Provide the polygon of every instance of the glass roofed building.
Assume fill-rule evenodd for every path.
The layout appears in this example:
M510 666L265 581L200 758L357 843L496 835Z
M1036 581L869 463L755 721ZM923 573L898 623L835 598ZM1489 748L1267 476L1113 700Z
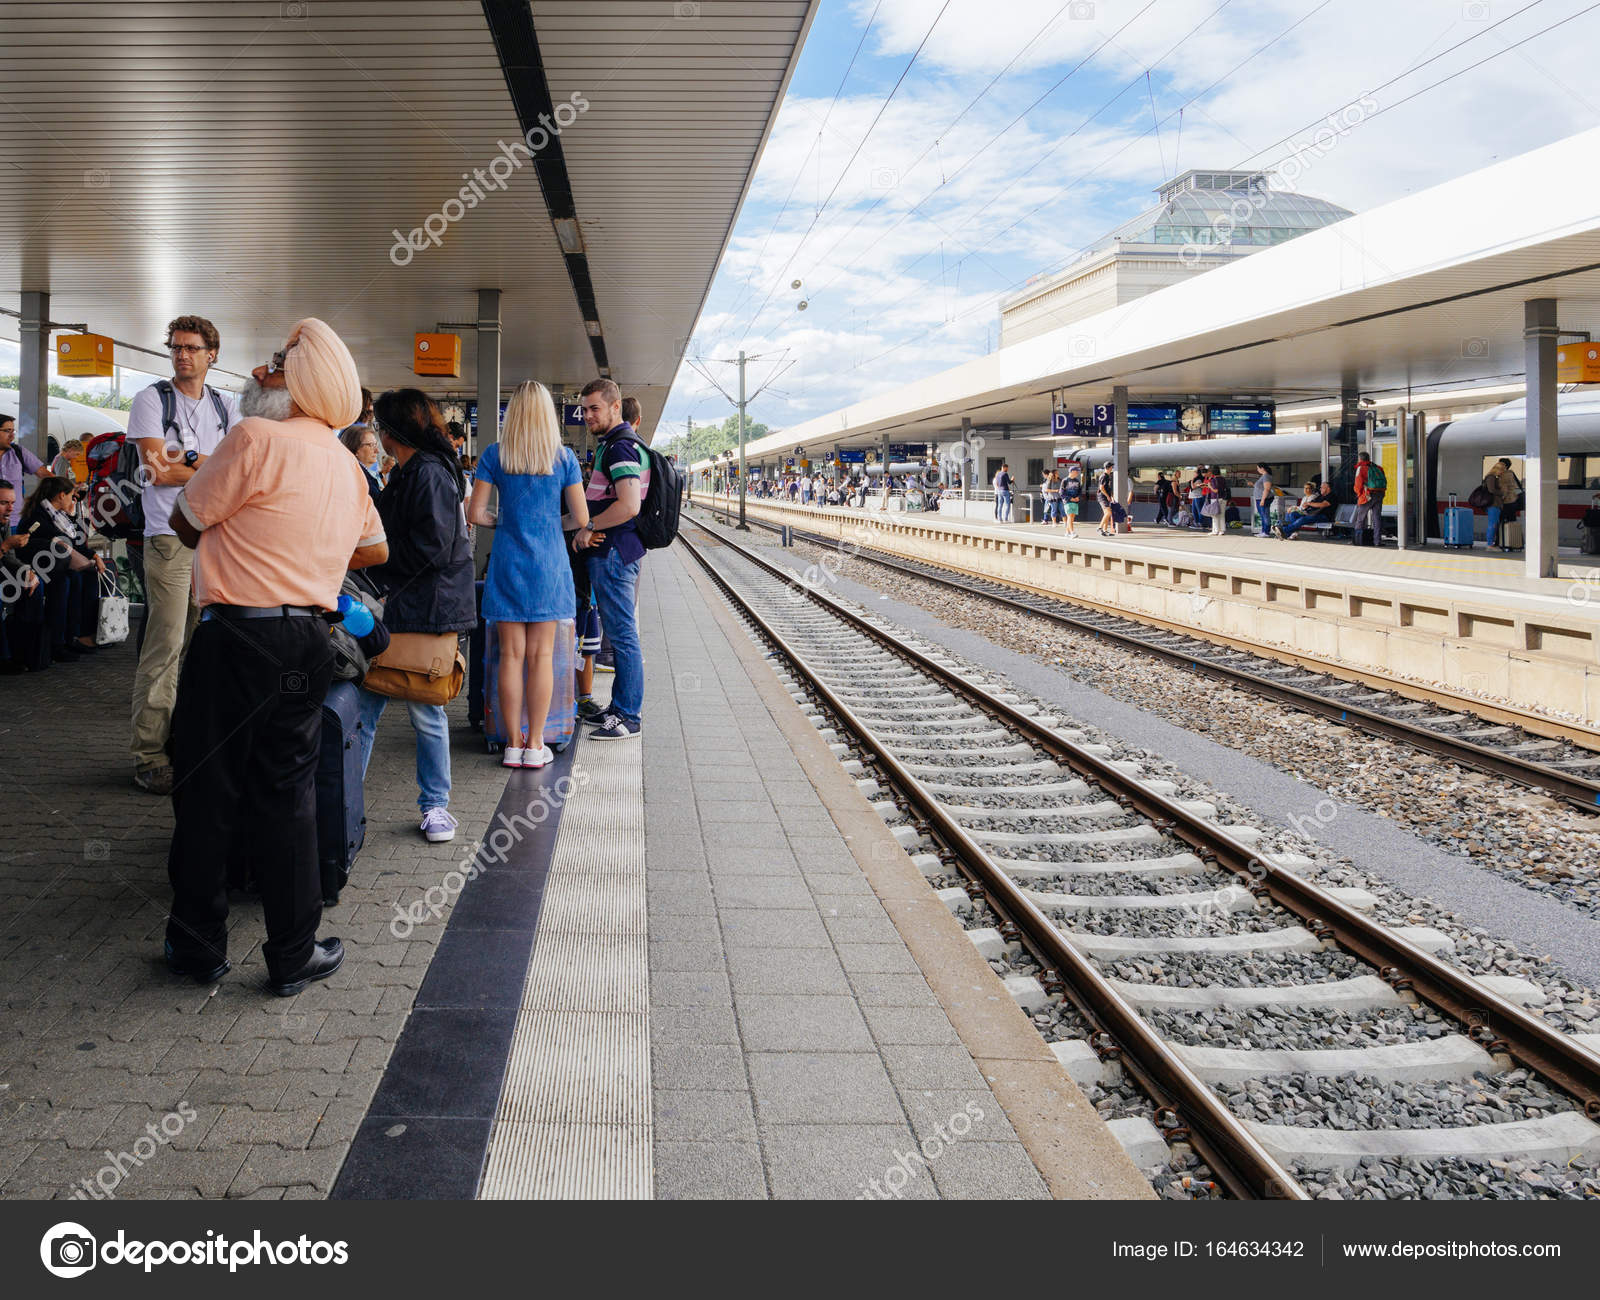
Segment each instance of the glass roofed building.
M1001 346L1017 342L1127 302L1229 262L1347 218L1351 211L1325 200L1271 187L1265 171L1209 171L1190 169L1159 188L1159 202L1094 243L1064 269L1039 276L1001 303Z

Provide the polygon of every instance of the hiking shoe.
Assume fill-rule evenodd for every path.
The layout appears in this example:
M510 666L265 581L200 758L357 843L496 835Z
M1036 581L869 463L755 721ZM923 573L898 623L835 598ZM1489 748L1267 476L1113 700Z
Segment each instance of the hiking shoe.
M576 702L576 713L579 718L585 721L593 721L603 716L605 709L591 696L583 696Z
M596 728L588 734L588 739L598 741L619 740L638 737L640 731L640 723L630 722L613 713L607 713L599 719Z
M158 796L170 796L173 790L174 778L174 768L169 764L136 770L133 783L139 789Z
M425 811L420 828L421 832L430 843L446 842L454 839L458 822L445 808L433 808Z

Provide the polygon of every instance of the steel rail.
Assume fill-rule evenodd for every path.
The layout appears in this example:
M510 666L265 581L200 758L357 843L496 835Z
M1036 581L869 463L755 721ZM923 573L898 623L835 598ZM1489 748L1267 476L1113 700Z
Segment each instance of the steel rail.
M794 580L796 575L727 539L708 534L756 566L804 590L811 600L1022 734L1057 760L1102 786L1118 800L1188 844L1204 860L1218 864L1251 883L1249 887L1303 919L1315 935L1333 940L1374 966L1398 992L1410 992L1467 1026L1472 1037L1491 1052L1511 1055L1572 1095L1591 1119L1600 1120L1600 1054L1589 1051L1536 1016L1401 937L1312 882L1256 854L1251 846L1115 767L913 649L822 592Z
M1139 636L1096 625L1058 610L1042 609L1023 600L982 589L973 582L1005 584L1004 580L982 575L966 575L968 580L926 572L902 560L865 546L854 550L873 564L991 602L1021 614L1036 616L1188 669L1228 685L1242 688L1276 701L1541 791L1593 814L1600 805L1600 782L1592 781L1353 704L1345 704L1239 668L1213 662L1146 641ZM844 545L823 535L791 529L798 539L843 552ZM1039 598L1068 604L1083 603L1056 593L1041 593ZM1106 615L1138 622L1132 614L1107 610ZM759 520L750 521L774 531L780 526ZM1389 689L1381 681L1367 680L1377 689Z
M794 667L846 728L852 731L1001 913L1015 925L1044 966L1043 981L1060 989L1098 1032L1109 1034L1120 1050L1119 1061L1162 1113L1170 1117L1169 1138L1175 1126L1230 1192L1239 1198L1311 1199L1297 1179L1277 1161L1109 983L936 800L792 644L680 533L679 540L736 607ZM780 577L786 575L723 538L714 539ZM895 644L896 654L915 654ZM968 687L961 687L962 694L977 700ZM845 613L825 602L831 614ZM918 669L927 661L914 657Z

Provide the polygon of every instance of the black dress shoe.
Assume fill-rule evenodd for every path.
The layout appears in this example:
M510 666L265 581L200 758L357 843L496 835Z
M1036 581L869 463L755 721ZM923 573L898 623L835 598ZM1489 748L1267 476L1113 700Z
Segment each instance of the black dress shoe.
M165 960L168 970L175 975L194 979L197 983L209 985L217 982L231 970L231 962L225 958L218 963L214 963L211 957L193 958L178 958L168 950Z
M343 962L344 950L341 942L337 937L315 942L312 956L302 968L283 979L269 980L269 986L276 995L283 997L293 996L301 992L313 982L326 978L339 969Z

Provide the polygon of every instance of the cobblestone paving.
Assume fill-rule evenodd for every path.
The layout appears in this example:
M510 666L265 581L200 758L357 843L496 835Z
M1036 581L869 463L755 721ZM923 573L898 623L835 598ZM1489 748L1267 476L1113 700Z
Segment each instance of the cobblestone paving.
M229 947L235 970L213 990L172 978L160 961L168 897L165 863L172 822L169 802L134 790L127 752L133 650L125 646L43 674L0 679L0 760L8 775L0 858L0 1197L37 1199L80 1196L158 1199L203 1197L312 1198L327 1195L409 1012L442 931L443 920L416 927L403 942L389 932L396 904L409 904L463 859L487 825L505 782L465 720L465 697L452 704L453 811L462 824L453 844L428 845L418 834L412 734L402 709L390 708L381 725L366 791L368 839L339 905L325 913L321 934L342 936L350 954L341 972L290 1000L269 995L260 951L264 933L259 903L235 894Z

